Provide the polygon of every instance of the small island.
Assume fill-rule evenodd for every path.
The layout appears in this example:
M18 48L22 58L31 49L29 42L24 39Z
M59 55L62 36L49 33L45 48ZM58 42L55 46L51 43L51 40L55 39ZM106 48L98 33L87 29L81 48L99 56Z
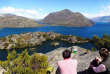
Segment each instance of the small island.
M53 42L49 44L53 46L58 46L59 44L59 42Z
M56 33L55 33L51 31L47 33L43 32L35 32L31 33L27 32L28 33L23 33L19 34L11 35L4 37L0 38L0 49L6 49L7 50L21 48L31 47L35 46L43 44L42 43L42 42L50 40L56 41L54 40L59 41L65 41L69 43L84 43L89 41L89 39L85 38L85 39L81 37L77 37L73 35L63 35ZM54 44L55 46L59 44L59 43L52 43L52 46Z

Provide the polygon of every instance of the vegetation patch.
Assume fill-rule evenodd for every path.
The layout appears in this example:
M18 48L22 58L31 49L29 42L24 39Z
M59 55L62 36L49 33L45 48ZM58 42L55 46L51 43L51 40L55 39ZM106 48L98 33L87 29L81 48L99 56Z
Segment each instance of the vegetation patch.
M30 57L27 51L28 50L23 51L21 54L17 54L15 50L11 51L13 52L8 52L7 60L5 61L0 61L0 65L8 72L5 72L5 74L46 74L48 66L49 65L47 61L49 59L44 55L39 55L36 53L31 56Z
M102 38L97 37L99 36L94 35L92 41L96 46L98 49L105 48L110 49L110 35L104 34Z

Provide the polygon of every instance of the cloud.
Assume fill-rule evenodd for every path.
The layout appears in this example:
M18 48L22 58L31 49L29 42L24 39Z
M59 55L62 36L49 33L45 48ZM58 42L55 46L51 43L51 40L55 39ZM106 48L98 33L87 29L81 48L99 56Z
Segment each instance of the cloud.
M41 15L40 13L37 12L39 11L27 9L19 9L11 7L4 7L0 9L0 13L2 14L9 13L14 14L20 16L22 16L35 19L41 19L45 17L45 15ZM42 10L44 9L39 9Z
M43 11L45 10L41 8L38 10Z
M110 16L110 4L109 2L106 6L102 6L103 9L98 12L100 13L94 14L83 13L83 15L84 15L89 18L99 17L104 16Z

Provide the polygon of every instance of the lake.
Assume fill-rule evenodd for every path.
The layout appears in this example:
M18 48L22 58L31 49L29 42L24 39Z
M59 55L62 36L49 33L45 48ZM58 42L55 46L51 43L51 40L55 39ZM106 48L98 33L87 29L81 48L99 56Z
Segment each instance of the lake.
M90 42L82 44L81 43L77 44L74 44L62 41L58 41L59 43L59 45L57 46L51 46L50 43L54 42L52 41L46 41L41 44L43 45L35 46L35 48L34 46L35 50L31 50L28 48L20 49L16 49L16 52L19 53L20 53L26 49L27 49L27 50L29 54L29 55L33 55L32 54L37 52L38 53L44 53L44 54L53 50L60 47L66 47L77 46L75 45L82 47L83 48L90 49L90 51L93 46L95 49L95 46L91 43ZM7 54L8 56L8 52L5 50L0 50L0 60L6 60ZM32 48L33 48L33 47L32 47Z
M3 37L5 37L11 34L18 34L26 32L34 32L38 31L45 32L54 31L52 32L59 33L65 35L75 35L81 37L88 38L86 37L91 38L92 38L93 35L99 35L97 36L102 37L104 33L105 34L110 34L110 23L101 23L97 22L96 25L88 27L72 27L56 26L47 26L36 28L1 28L0 31L0 38ZM88 49L92 49L90 48L95 47L92 43L88 42L90 43L78 44L70 44L66 42L60 41L59 44L60 42L59 46L57 46L55 47L50 45L50 43L53 41L45 41L47 42L43 42L42 45L38 46L35 46L36 50L30 51L32 50L28 50L28 53L31 55L36 52L42 53L46 53L60 47L69 47L75 45ZM0 50L0 60L6 60L7 54L8 52L5 50ZM17 49L16 52L19 53L20 53L24 50L26 49Z
M7 36L11 34L18 34L26 32L34 32L38 31L45 32L54 31L52 32L59 33L65 35L75 35L81 37L88 38L86 37L91 38L92 38L93 35L99 35L97 36L102 37L104 33L105 34L110 34L110 29L109 31L110 27L110 23L101 23L97 22L96 25L88 27L71 27L57 26L47 26L36 28L4 28L0 29L0 38L3 37Z

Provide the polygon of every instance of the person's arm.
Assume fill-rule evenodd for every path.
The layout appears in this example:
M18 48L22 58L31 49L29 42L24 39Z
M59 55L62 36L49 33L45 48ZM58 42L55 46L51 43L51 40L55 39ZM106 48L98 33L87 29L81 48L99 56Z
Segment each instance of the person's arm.
M60 70L59 66L59 62L57 62L58 68L57 66L56 74L60 74L61 73Z
M59 67L57 67L56 74L60 74L60 70Z
M102 61L96 57L95 58L98 64Z
M101 64L99 66L95 67L92 65L90 65L93 70L97 73L103 72L107 70L106 69L105 65Z

